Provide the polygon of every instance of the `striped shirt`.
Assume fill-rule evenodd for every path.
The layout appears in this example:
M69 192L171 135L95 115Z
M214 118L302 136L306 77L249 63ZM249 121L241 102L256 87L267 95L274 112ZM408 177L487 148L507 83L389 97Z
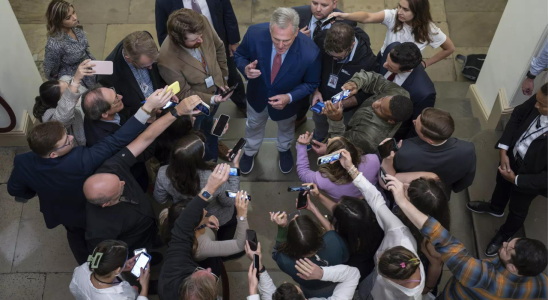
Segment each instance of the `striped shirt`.
M518 276L509 272L498 257L492 260L485 259L481 260L473 258L461 243L454 237L434 218L429 217L420 232L434 245L437 252L441 254L444 262L453 275L437 299L453 299L457 300L464 299L546 299L548 287L548 278L544 273L534 277Z

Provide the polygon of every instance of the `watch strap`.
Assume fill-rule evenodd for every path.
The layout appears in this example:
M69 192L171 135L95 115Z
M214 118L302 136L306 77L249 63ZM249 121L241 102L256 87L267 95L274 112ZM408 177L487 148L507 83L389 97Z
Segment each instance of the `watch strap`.
M177 112L176 108L174 107L173 106L170 110L171 115L175 117L176 118L180 117Z
M526 76L528 78L533 80L537 77L534 75L530 73L532 72L529 71Z

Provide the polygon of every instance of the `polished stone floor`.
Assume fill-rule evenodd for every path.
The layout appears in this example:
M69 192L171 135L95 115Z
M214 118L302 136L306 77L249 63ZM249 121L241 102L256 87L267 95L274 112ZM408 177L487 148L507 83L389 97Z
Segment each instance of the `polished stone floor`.
M16 154L28 151L26 147L0 147L0 242L0 299L73 299L67 288L76 265L66 241L65 232L62 226L52 230L46 229L36 198L25 204L17 203L7 194L6 184L13 165L13 159ZM266 212L274 210L291 210L294 195L283 192L288 185L300 183L295 171L285 176L278 171L275 141L276 126L269 121L264 142L256 162L255 170L248 176L242 177L242 188L248 190L257 200L252 202L249 215L251 227L256 230L263 245L265 263L276 284L291 279L279 271L269 255L276 229L274 225L265 221ZM98 59L103 59L124 36L136 30L146 30L155 36L154 0L72 0L79 18L89 39L91 51ZM432 15L437 24L454 41L456 48L455 54L486 53L507 0L430 0ZM455 136L464 139L471 139L479 130L479 124L472 115L469 100L464 99L469 84L462 78L459 65L450 57L426 69L436 84L438 99L436 106L452 113L457 125ZM42 65L46 35L44 12L50 0L9 0L13 8L38 67ZM231 0L239 22L242 37L249 25L268 21L270 14L276 7L308 4L306 0ZM467 246L472 255L477 253L472 218L463 206L468 200L468 193L462 192L451 197L452 233ZM247 268L250 262L245 258L228 263L232 299L245 299L247 291ZM367 10L372 11L396 7L398 0L339 0L339 7L345 11ZM231 128L224 139L230 147L242 134L246 122L232 104L222 105L219 111L231 115ZM364 29L370 35L374 52L378 52L382 44L386 30L383 25L365 25ZM298 132L313 129L313 123L310 119ZM441 289L450 276L450 271L444 270ZM428 58L437 52L428 47L424 54ZM492 163L487 159L477 162L490 168ZM158 270L153 268L153 277L157 276Z

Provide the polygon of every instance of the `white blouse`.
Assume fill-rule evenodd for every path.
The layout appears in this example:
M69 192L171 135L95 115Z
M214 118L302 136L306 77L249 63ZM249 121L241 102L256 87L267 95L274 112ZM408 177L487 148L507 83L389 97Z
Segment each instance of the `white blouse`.
M425 42L421 43L417 43L412 32L412 27L404 22L402 29L395 33L392 31L396 23L397 13L397 9L393 9L391 10L384 10L385 14L385 17L381 24L387 26L387 31L383 46L380 51L381 55L383 55L384 51L388 45L394 42L398 42L402 43L407 42L414 42L419 48L421 52L424 50L427 45L429 45L433 48L437 48L443 44L446 41L447 37L434 23L430 23L430 31L429 36L432 41L431 43Z
M375 265L377 266L378 259L386 250L398 246L403 246L418 257L416 241L408 228L389 210L383 197L377 189L361 173L352 181L355 185L362 193L366 201L376 215L378 223L385 233L383 240L375 255ZM426 278L422 262L421 261L420 268L421 281L419 285L412 289L397 284L392 281L385 278L378 273L374 287L371 293L374 299L409 300L418 300L423 299L422 292L424 288ZM425 295L425 299L430 299Z
M75 268L71 282L69 287L71 292L76 299L77 300L148 300L148 297L140 296L136 289L131 286L127 281L123 281L119 284L105 289L98 289L93 286L90 277L92 273L89 269L89 263L87 262L76 268Z

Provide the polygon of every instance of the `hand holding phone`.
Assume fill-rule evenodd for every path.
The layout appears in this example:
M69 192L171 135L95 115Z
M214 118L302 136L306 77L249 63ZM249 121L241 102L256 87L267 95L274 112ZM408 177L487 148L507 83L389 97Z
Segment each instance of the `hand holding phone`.
M204 102L202 101L201 103L196 106L196 108L204 114L204 115L209 116L210 114L210 106Z
M305 191L301 191L298 195L298 197L296 207L298 210L305 209L308 207L308 199L307 194L309 194Z
M287 190L289 192L297 192L308 191L312 188L309 186L299 186L295 187L288 187Z
M238 87L239 83L237 81L237 83L223 92L222 90L221 95L221 97L224 98L230 93L236 89Z
M339 160L341 157L341 153L339 152L335 152L337 153L334 153L322 156L318 158L317 163L319 165L326 164Z
M380 168L380 177L384 184L386 185L388 182L387 177L386 179L386 174L385 170L381 167Z
M215 124L214 128L212 130L211 134L217 136L217 137L221 137L224 133L225 128L227 125L230 119L231 118L227 115L223 114L219 116L219 117Z
M257 239L256 232L253 230L248 229L247 231L246 229L246 239L249 245L250 250L253 251L257 251L258 240Z
M381 160L390 156L392 151L397 152L399 149L398 145L395 139L391 138L380 145L378 147L378 152L381 159Z
M231 152L228 158L230 160L228 161L233 161L236 156L237 155L239 150L243 149L244 145L246 144L246 140L243 138L241 138L234 147Z
M113 62L111 61L102 61L92 60L91 63L95 65L91 70L95 71L95 75L112 75L113 73Z
M302 211L298 210L294 212L290 214L289 213L288 219L288 223L292 221L296 216L301 216L301 212Z
M142 267L144 271L147 267L147 266L151 259L151 257L148 253L142 252L137 258L134 266L131 271L131 272L135 277L139 278L141 275L141 269Z

